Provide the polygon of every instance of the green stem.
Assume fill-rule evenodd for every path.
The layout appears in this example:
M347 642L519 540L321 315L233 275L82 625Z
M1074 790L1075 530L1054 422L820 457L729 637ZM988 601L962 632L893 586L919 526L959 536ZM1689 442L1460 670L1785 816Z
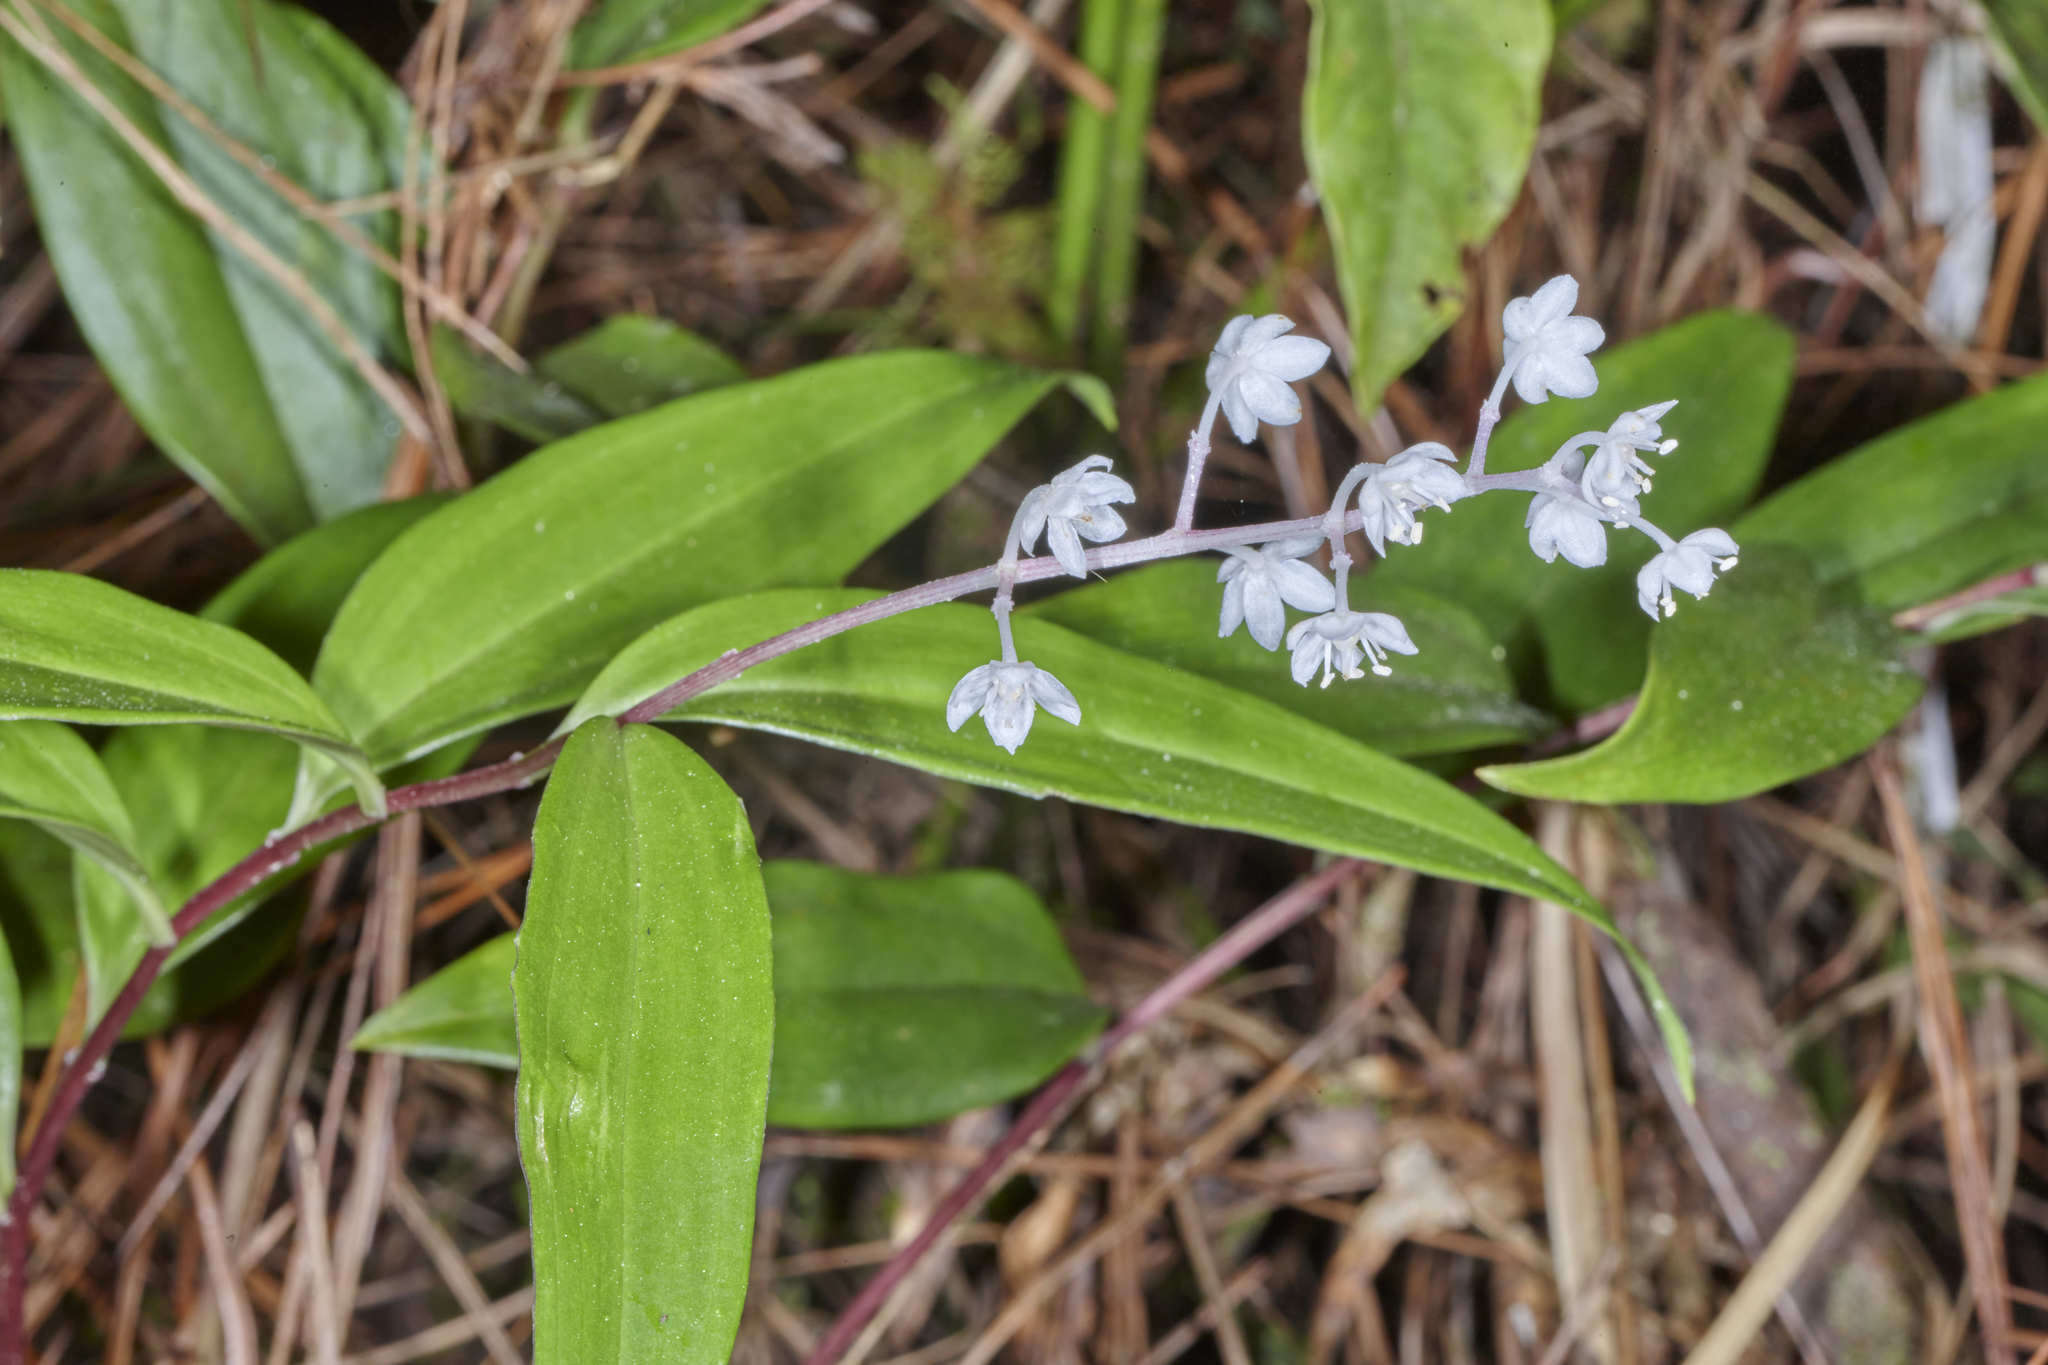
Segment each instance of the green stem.
M1091 369L1112 381L1120 374L1136 280L1139 234L1146 178L1145 136L1149 127L1167 14L1167 0L1126 0L1115 80L1118 103L1113 117L1103 184L1094 316L1090 333Z
M1085 100L1075 99L1070 107L1059 172L1057 226L1053 275L1046 308L1055 332L1078 350L1082 316L1094 255L1111 119ZM1126 0L1083 0L1079 46L1080 60L1105 81L1113 80Z

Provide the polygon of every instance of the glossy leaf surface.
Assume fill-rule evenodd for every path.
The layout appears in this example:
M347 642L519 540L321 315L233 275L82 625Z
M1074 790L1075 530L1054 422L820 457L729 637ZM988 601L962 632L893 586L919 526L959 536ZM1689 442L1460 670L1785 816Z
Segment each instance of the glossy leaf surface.
M1304 150L1330 233L1356 357L1350 378L1360 411L1375 409L1387 382L1401 374L1463 310L1466 275L1462 252L1483 242L1514 202L1534 143L1541 81L1550 55L1551 19L1547 0L1317 0L1302 113Z
M599 720L572 737L548 781L535 830L533 872L513 977L520 1056L516 1123L530 1196L535 1288L535 1358L539 1362L724 1362L729 1358L747 1285L756 1176L761 1153L773 1023L768 913L750 832L738 799L686 745L657 729Z
M1370 576L1352 593L1354 607L1396 614L1406 625L1420 653L1400 659L1391 677L1366 679L1351 687L1299 687L1290 677L1286 651L1266 652L1241 628L1229 639L1216 635L1222 587L1215 581L1215 559L1170 561L1122 573L1107 581L1071 590L1032 605L1021 615L1053 622L1114 648L1204 677L1295 712L1381 752L1401 756L1454 752L1535 739L1555 727L1549 716L1519 701L1509 672L1483 626L1460 606L1416 589L1382 585Z
M894 352L815 365L776 379L724 388L599 427L537 452L406 532L363 576L341 610L314 671L314 682L382 769L503 721L568 704L618 650L666 616L703 600L785 583L837 580L963 475L1027 409L1062 380L985 360L934 352Z
M430 493L407 499L372 504L293 538L262 558L217 594L199 613L202 618L239 629L276 653L301 674L310 673L329 625L357 579L398 535L449 500L448 494Z
M1277 707L1199 677L1114 650L1047 623L1019 625L1020 650L1074 688L1084 715L1079 728L1040 713L1026 743L1013 758L991 743L978 718L955 734L945 724L946 699L958 677L987 660L995 642L986 610L949 603L881 621L765 664L699 697L665 719L709 720L791 734L951 777L1035 797L1050 795L1201 826L1235 829L1533 894L1600 914L1583 890L1518 831L1451 786ZM594 684L570 717L616 712L730 649L870 598L861 592L791 590L713 604L676 618L633 644Z
M1480 769L1480 776L1497 787L1526 795L1586 802L1719 802L1739 799L1834 765L1859 753L1887 732L1919 698L1923 684L1900 657L1898 636L1883 615L1819 584L1808 564L1793 553L1760 548L1746 551L1740 564L1701 601L1684 598L1676 614L1653 633L1648 674L1637 706L1619 732L1587 751L1550 760Z
M812 863L772 861L762 866L772 916L776 1026L767 1113L769 1123L810 1128L892 1127L930 1122L1012 1097L1045 1078L1096 1034L1105 1014L1089 998L1049 916L1026 887L999 873L964 871L903 878L868 876ZM510 982L514 959L514 936L503 935L466 954L364 1022L351 1046L510 1068L517 1063Z
M1517 829L1450 785L1281 708L1203 678L1118 651L1042 621L1018 626L1021 651L1075 690L1083 714L1078 728L1041 713L1015 757L992 745L978 718L951 734L944 720L949 692L966 671L988 661L995 643L985 609L946 604L876 622L759 666L687 703L663 719L713 721L790 735L1029 797L1054 795L1115 810L1255 834L1553 900L1613 933L1605 910ZM571 712L571 719L616 713L726 653L870 598L860 592L789 590L711 604L680 616L644 636L609 666ZM1684 1036L1653 979L1645 982L1682 1075L1690 1068Z
M161 897L138 856L135 831L128 810L92 747L67 726L45 721L19 720L0 724L0 818L24 819L36 824L97 865L112 884L111 909L145 942L169 943L172 937Z
M1107 1015L1090 999L1051 919L1026 887L992 871L958 871L906 878L867 876L813 863L777 861L763 867L773 915L777 1037L768 1108L772 1123L815 1128L897 1127L930 1122L1018 1095L1050 1075L1098 1032Z
M1643 513L1675 537L1709 526L1728 526L1764 474L1792 374L1792 337L1775 323L1753 314L1705 313L1594 358L1601 380L1599 393L1585 400L1549 399L1543 406L1513 406L1491 442L1487 463L1490 473L1537 467L1580 431L1604 431L1618 414L1655 402L1678 399L1662 426L1681 445L1670 455L1649 457L1657 470L1652 491L1643 500ZM1389 545L1389 558L1371 568L1368 583L1428 589L1475 613L1509 652L1517 671L1546 689L1559 710L1575 714L1592 711L1638 690L1653 624L1636 604L1634 577L1657 547L1639 532L1608 529L1608 563L1594 571L1536 558L1523 525L1531 498L1527 494L1496 492L1420 516L1427 530L1422 546Z
M1746 550L1753 543L1774 542L1793 546L1812 558L1823 582L1850 581L1872 607L1891 610L1928 602L1994 575L2048 557L2048 460L2042 457L2041 431L2048 426L2048 375L2038 375L1954 405L1868 443L1806 476L1765 501L1730 529Z
M41 233L78 324L130 409L157 445L261 539L274 541L376 497L399 430L394 418L295 300L181 207L108 125L20 46L0 38L0 77L7 89L9 129L22 158ZM398 179L407 111L395 88L358 50L304 10L263 0L196 0L169 7L147 0L69 0L71 8L162 76L231 135L274 162L277 170L321 199L346 199L386 189ZM143 133L166 148L222 210L302 274L368 348L392 357L403 353L395 284L294 210L217 146L54 21L61 44ZM388 244L395 229L388 213L358 224Z
M120 726L187 722L280 734L362 774L359 785L376 789L348 735L318 696L283 660L238 630L186 615L82 575L23 569L0 570L0 719L36 718Z

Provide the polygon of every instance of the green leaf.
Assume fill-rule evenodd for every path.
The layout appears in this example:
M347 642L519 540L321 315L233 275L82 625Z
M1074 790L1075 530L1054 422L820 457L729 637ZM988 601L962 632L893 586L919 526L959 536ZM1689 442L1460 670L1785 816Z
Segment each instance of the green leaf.
M1984 11L1990 21L1989 30L2001 59L2000 70L2010 88L2031 116L2038 130L2048 130L2048 11L2035 0L1986 0Z
M254 850L285 822L298 754L293 745L267 734L176 725L125 730L111 737L102 755L110 780L130 809L149 813L138 829L136 847L144 868L172 907L183 903ZM141 958L149 943L123 907L118 887L99 869L79 864L76 893L91 1015L95 1020ZM230 933L281 886L308 874L318 861L310 857L210 915L174 948L166 967L175 970Z
M1746 552L1753 543L1774 542L1794 546L1813 559L1823 583L1849 581L1874 608L1888 611L1927 602L2005 571L2048 557L2048 460L2042 459L2040 433L2048 424L2048 375L2038 375L1959 403L1862 446L1788 486L1729 528Z
M310 673L327 629L356 580L398 535L449 500L446 494L430 493L408 499L372 504L300 535L266 555L218 593L199 613L202 618L241 630L276 653L301 674Z
M747 381L747 372L717 346L661 318L638 314L621 314L610 318L576 338L548 351L536 365L536 371L611 417L629 416L688 395Z
M455 330L438 324L429 333L429 346L436 377L454 410L465 417L488 421L537 444L558 440L599 424L604 416L585 400L538 373L519 374L496 359L472 349Z
M1841 762L1867 748L1890 729L1920 696L1922 683L1899 656L1900 638L1884 616L1820 585L1805 560L1783 549L1745 547L1741 564L1699 601L1688 600L1654 632L1648 674L1637 706L1619 732L1587 751L1552 760L1480 769L1481 778L1505 790L1538 797L1610 804L1629 802L1720 802L1740 799Z
M184 210L99 117L24 49L0 38L0 79L42 237L79 326L136 418L158 446L261 540L279 541L314 522L376 499L398 432L394 417L308 317L306 309ZM266 0L198 0L169 7L147 0L66 0L72 9L156 71L208 116L318 198L340 201L397 184L407 113L397 89L359 52L313 16ZM54 21L61 45L145 134L167 149L225 213L297 269L372 350L403 355L397 286L283 201L183 118L167 109ZM396 238L391 214L358 221L365 232L389 246Z
M599 0L578 24L571 38L568 65L577 70L651 59L702 43L730 31L761 9L767 0Z
M747 380L745 371L716 346L659 318L629 314L616 316L542 356L530 374L520 374L473 350L453 330L438 326L430 336L436 374L458 412L487 420L535 442L559 440L610 418L630 416L672 400Z
M981 359L934 352L896 352L823 363L778 378L720 389L605 425L541 450L409 530L361 577L328 635L312 678L381 769L511 719L567 705L619 649L672 613L711 598L796 582L837 580L963 475L1016 420L1051 389L1069 380Z
M540 1362L726 1362L747 1288L757 1171L762 1148L773 1022L768 912L748 823L737 798L687 746L657 729L599 721L573 735L548 781L535 828L533 873L513 978L521 1064L517 1084L517 1132L530 1192L535 1289L535 1359Z
M22 1005L20 988L9 944L0 937L0 1133L8 1134L8 1140L0 1143L0 1201L11 1195L16 1179L14 1135L17 1129L22 1067L25 1045L22 1033Z
M1518 408L1499 426L1486 465L1491 473L1537 467L1575 433L1604 430L1619 413L1666 399L1680 400L1662 425L1682 445L1669 456L1654 457L1658 471L1643 510L1674 537L1728 522L1751 496L1765 469L1792 374L1793 338L1777 324L1758 315L1710 311L1597 357L1602 385L1596 397ZM1553 705L1570 714L1588 713L1634 692L1641 681L1653 624L1635 603L1634 575L1657 548L1645 535L1610 528L1608 562L1596 571L1536 559L1523 524L1531 497L1525 494L1494 493L1456 504L1448 514L1425 513L1426 535L1422 546L1394 546L1365 580L1378 588L1420 586L1476 613L1523 677L1544 677Z
M1521 832L1451 785L1281 708L1203 678L1118 651L1042 621L1019 625L1023 652L1075 690L1084 714L1079 728L1042 714L1015 757L993 746L977 719L955 734L944 723L947 698L958 677L987 660L995 641L985 609L950 603L882 620L752 668L663 718L724 723L796 736L949 777L1031 796L1058 795L1088 804L1203 827L1232 829L1559 902L1612 935L1607 911ZM588 717L617 713L723 654L872 598L850 590L789 590L718 602L678 617L643 636L613 662L577 703L564 729ZM1690 1076L1687 1041L1659 985L1639 968L1681 1074Z
M511 985L517 950L517 935L508 932L491 939L412 987L388 1006L367 1018L350 1041L350 1048L511 1069L518 1066L518 1054Z
M954 871L909 878L869 876L811 863L778 860L763 867L773 918L776 1042L767 1114L773 1123L810 1128L900 1127L933 1121L1016 1096L1044 1080L1098 1032L1107 1014L1091 1001L1050 917L1029 890L1009 877L985 871Z
M770 861L763 868L773 927L775 1036L767 1112L769 1123L810 1128L898 1127L926 1123L1009 1098L1036 1085L1087 1043L1103 1023L1045 910L1022 884L992 871L956 871L906 878L868 876L810 863ZM517 1064L512 1005L513 935L503 935L466 954L364 1022L351 1047L510 1068Z
M45 1046L53 1038L78 978L80 963L72 886L75 856L71 848L32 824L0 820L0 931L8 945L20 995L22 1043L28 1047Z
M1551 47L1551 16L1546 0L1317 0L1302 110L1304 150L1329 228L1355 352L1351 383L1360 412L1375 410L1386 384L1413 363L1465 308L1463 251L1484 242L1512 206L1534 144L1541 86Z
M67 726L46 721L20 720L0 724L0 818L24 819L38 825L93 861L114 886L113 909L143 941L163 945L174 941L162 901L136 852L136 836L127 808L98 757L86 742Z
M2005 628L2027 619L2048 616L2048 584L2022 588L1958 607L1928 621L1920 632L1929 642L1946 643Z
M285 662L242 632L180 613L83 575L24 569L0 569L0 719L35 718L120 726L186 722L279 734L342 766L352 777L367 808L382 812L382 789L340 724L312 689Z
M1243 630L1219 640L1216 629L1221 590L1212 560L1180 560L1129 571L1105 582L1068 591L1029 607L1021 616L1050 621L1114 648L1200 676L1284 707L1386 754L1406 756L1454 752L1531 740L1556 728L1550 717L1518 701L1511 676L1483 626L1463 608L1425 592L1366 580L1352 596L1361 609L1394 613L1407 625L1420 653L1401 660L1393 675L1361 688L1302 688L1290 677L1285 654L1263 650Z
M883 620L763 664L695 699L665 719L714 721L796 735L951 777L1036 797L1050 795L1198 826L1233 829L1557 900L1598 917L1598 904L1520 832L1448 784L1266 702L1185 672L1116 651L1049 623L1019 624L1022 651L1073 687L1084 712L1079 728L1040 714L1028 742L1013 758L992 744L976 719L956 735L945 728L946 699L959 676L988 659L995 640L985 609L949 604ZM579 700L564 728L596 714L614 714L727 651L872 597L853 590L789 590L716 603L679 616L633 643Z

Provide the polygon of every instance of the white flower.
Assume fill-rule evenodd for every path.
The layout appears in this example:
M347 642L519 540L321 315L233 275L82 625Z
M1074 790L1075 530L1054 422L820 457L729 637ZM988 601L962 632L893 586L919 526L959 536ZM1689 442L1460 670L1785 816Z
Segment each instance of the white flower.
M1654 556L1637 574L1638 601L1644 611L1654 619L1675 614L1674 588L1682 589L1697 598L1704 598L1712 587L1717 572L1724 573L1736 566L1739 547L1725 532L1715 527L1689 534L1672 547Z
M1677 404L1675 399L1619 415L1585 466L1580 487L1590 501L1612 509L1626 509L1625 516L1634 512L1638 495L1651 490L1652 468L1636 452L1671 453L1679 442L1663 438L1659 419Z
M1458 458L1446 445L1427 441L1401 451L1364 480L1357 495L1365 533L1377 553L1384 556L1386 539L1418 546L1422 540L1422 528L1413 513L1426 504L1448 511L1450 503L1471 494L1463 475L1448 465Z
M1363 676L1359 666L1361 657L1370 658L1372 672L1383 677L1392 671L1383 661L1387 651L1411 655L1418 652L1401 622L1389 614L1339 610L1301 620L1289 632L1285 641L1292 652L1291 671L1295 681L1304 687L1320 668L1323 674L1321 686L1327 688L1337 675L1351 680Z
M1604 524L1595 512L1576 497L1539 494L1533 499L1525 521L1532 551L1546 562L1554 562L1560 553L1569 562L1581 568L1594 568L1604 564L1607 550Z
M1215 394L1234 435L1241 443L1256 439L1259 420L1275 425L1292 425L1301 418L1301 403L1288 384L1309 377L1324 365L1331 348L1315 338L1285 335L1295 324L1279 313L1257 317L1247 314L1236 317L1226 325L1210 357L1206 372L1207 387Z
M1219 638L1231 636L1243 622L1254 640L1269 651L1279 647L1286 624L1283 603L1306 611L1325 612L1335 605L1335 590L1323 575L1300 559L1323 544L1323 536L1309 535L1267 544L1255 550L1245 547L1232 548L1218 570L1217 579L1225 585L1219 624Z
M949 728L957 732L971 715L979 711L992 741L1014 755L1031 730L1035 704L1068 723L1079 725L1081 713L1074 695L1050 673L1029 662L992 661L969 671L954 687L948 699L946 717Z
M1121 478L1102 472L1113 464L1109 457L1091 456L1027 495L1020 509L1020 543L1027 551L1034 547L1043 529L1051 552L1069 575L1086 578L1085 552L1080 541L1106 542L1125 534L1126 523L1110 504L1136 501L1132 486Z
M1569 316L1577 300L1578 286L1573 277L1561 275L1548 280L1533 296L1511 300L1503 312L1507 363L1513 371L1512 382L1518 394L1528 403L1543 403L1549 394L1574 398L1590 396L1597 390L1597 376L1586 356L1604 342L1604 330L1591 318Z

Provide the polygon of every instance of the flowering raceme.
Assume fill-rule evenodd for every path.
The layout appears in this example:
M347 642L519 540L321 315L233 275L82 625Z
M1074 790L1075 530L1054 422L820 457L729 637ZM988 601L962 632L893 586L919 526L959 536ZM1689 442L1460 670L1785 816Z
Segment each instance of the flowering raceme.
M1432 441L1410 446L1379 465L1362 461L1346 474L1321 518L1249 529L1244 542L1223 547L1219 636L1231 637L1241 625L1264 650L1286 647L1291 677L1302 686L1391 674L1388 655L1419 652L1403 622L1391 615L1351 608L1346 533L1361 529L1376 555L1422 543L1422 509L1451 513L1458 501L1496 491L1532 495L1524 523L1531 552L1542 560L1595 569L1607 562L1609 528L1637 531L1659 547L1637 576L1638 603L1655 620L1676 613L1675 590L1704 598L1717 577L1737 566L1738 546L1723 530L1708 527L1675 540L1642 516L1641 498L1651 491L1654 469L1645 456L1668 456L1678 447L1661 426L1675 399L1622 412L1603 430L1580 432L1535 469L1488 474L1483 455L1508 387L1529 403L1592 396L1599 383L1589 355L1605 342L1598 322L1573 314L1579 286L1566 275L1505 306L1503 364L1481 413L1465 470L1450 447ZM1294 334L1289 318L1241 315L1226 325L1206 365L1209 400L1188 444L1188 471L1173 529L1129 545L1098 565L1082 542L1106 543L1123 535L1127 525L1113 504L1135 501L1135 492L1094 455L1027 494L1017 510L998 570L994 610L1003 657L969 670L947 699L947 724L956 731L979 711L994 742L1013 753L1025 741L1038 707L1072 724L1080 724L1080 703L1057 678L1017 656L1010 619L1020 551L1034 547L1042 532L1061 572L1083 578L1094 567L1140 563L1217 547L1214 532L1198 537L1191 524L1210 427L1219 413L1241 443L1255 439L1261 422L1283 426L1301 420L1302 402L1289 385L1312 376L1330 355L1325 343ZM1306 561L1327 543L1329 576ZM1288 628L1288 607L1308 614Z

